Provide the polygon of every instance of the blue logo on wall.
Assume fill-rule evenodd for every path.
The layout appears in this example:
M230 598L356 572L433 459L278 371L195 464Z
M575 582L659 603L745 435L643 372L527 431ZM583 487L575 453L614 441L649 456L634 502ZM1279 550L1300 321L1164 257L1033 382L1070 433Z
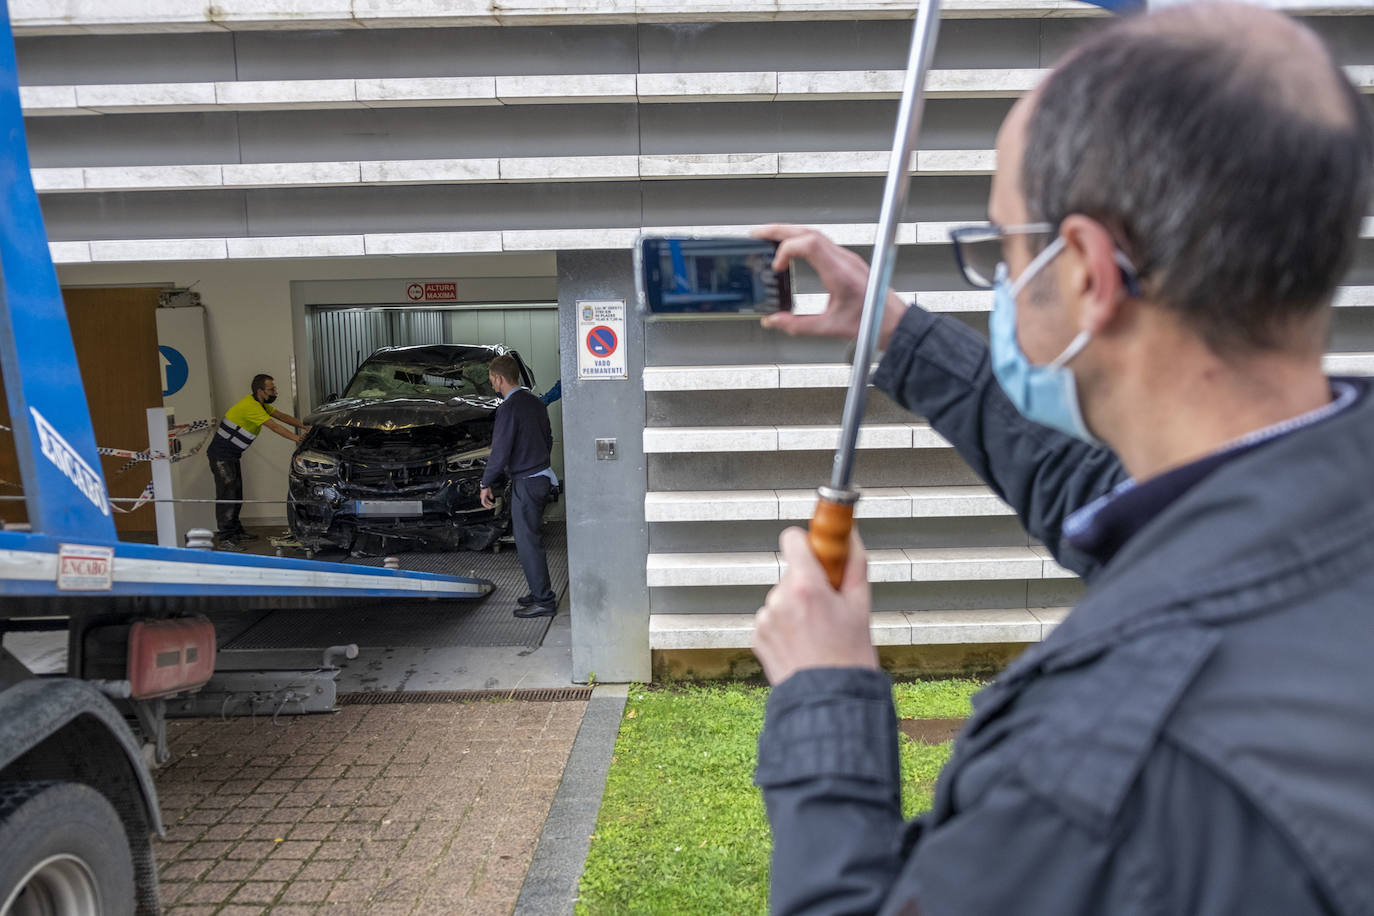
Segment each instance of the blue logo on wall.
M189 375L189 366L185 357L175 348L168 346L158 346L163 379L163 387L162 396L167 397L173 395L182 389L188 381Z

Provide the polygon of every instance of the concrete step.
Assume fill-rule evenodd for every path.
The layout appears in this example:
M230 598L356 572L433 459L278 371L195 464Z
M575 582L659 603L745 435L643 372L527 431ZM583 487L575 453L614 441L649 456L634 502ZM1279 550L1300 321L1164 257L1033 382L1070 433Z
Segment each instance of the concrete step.
M875 582L920 582L973 581L1075 578L1074 574L1058 565L1044 546L993 548L939 548L876 550L869 551L869 580ZM649 587L702 587L777 584L783 564L779 553L760 551L725 553L662 553L648 555L646 567Z
M877 612L872 615L870 631L876 646L1036 642L1044 639L1072 609L1059 607L895 612ZM649 627L650 648L656 650L749 648L753 626L753 614L651 614Z
M646 495L645 506L646 521L653 523L771 520L803 520L811 518L816 500L815 490L780 490L651 492ZM872 488L864 490L855 512L857 518L942 518L1013 515L1011 508L986 487L976 486Z

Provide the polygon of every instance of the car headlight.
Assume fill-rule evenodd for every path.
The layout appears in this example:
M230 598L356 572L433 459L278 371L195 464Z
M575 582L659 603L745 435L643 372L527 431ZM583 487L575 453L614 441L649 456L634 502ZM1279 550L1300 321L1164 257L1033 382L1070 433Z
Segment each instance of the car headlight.
M337 473L340 463L334 458L317 451L303 451L293 457L293 467L301 474L313 476L328 475Z
M484 468L491 453L491 447L451 455L446 460L446 467L449 472L454 472L470 470L477 468Z

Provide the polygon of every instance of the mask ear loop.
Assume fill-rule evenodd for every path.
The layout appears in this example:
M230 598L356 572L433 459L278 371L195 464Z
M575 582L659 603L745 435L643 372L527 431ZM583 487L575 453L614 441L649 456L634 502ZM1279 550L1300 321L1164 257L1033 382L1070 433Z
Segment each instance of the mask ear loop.
M1014 299L1042 268L1060 254L1066 245L1064 237L1058 237L1028 264L1022 275L1011 285L1010 292Z
M1139 278L1138 272L1127 255L1118 248L1114 251L1114 259L1121 271L1123 281L1128 293L1133 297L1140 298L1143 294Z
M1129 295L1139 297L1141 293L1139 283L1135 269L1129 258L1118 249L1114 253L1114 259L1122 272L1124 284ZM1091 334L1086 330L1080 332L1057 358L1048 365L1050 369L1060 369L1080 353L1091 339Z
M1085 330L1080 332L1070 343L1060 355L1046 367L1051 370L1057 370L1063 367L1081 352L1091 339L1091 333Z

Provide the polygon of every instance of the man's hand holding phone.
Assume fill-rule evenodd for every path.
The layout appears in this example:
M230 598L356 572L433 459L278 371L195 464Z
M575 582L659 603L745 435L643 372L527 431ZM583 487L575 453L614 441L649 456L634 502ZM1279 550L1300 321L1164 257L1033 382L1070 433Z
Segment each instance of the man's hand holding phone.
M857 254L839 245L816 229L784 224L773 224L754 230L752 236L779 243L772 267L776 271L786 271L794 259L801 259L815 269L830 298L825 312L815 315L781 313L765 316L762 320L763 326L794 335L835 337L854 339L858 334L870 266ZM878 343L879 349L884 349L908 306L889 290L887 297Z

